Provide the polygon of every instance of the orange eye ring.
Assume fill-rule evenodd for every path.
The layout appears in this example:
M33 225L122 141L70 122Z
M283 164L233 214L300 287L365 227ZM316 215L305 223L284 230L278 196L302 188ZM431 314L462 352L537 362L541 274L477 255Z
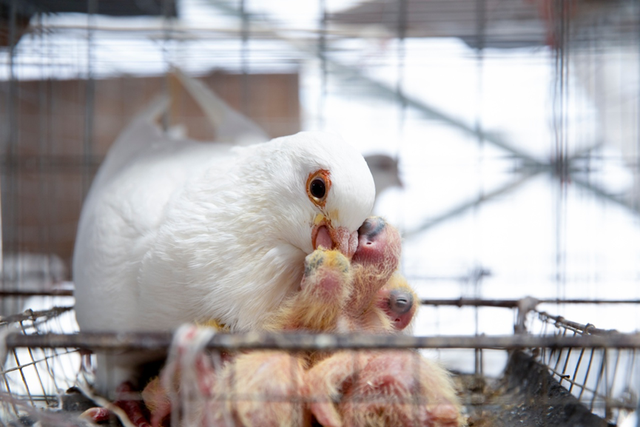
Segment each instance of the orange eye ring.
M317 206L321 208L325 206L326 200L331 187L330 173L326 170L322 169L310 174L307 180L306 187L307 194L310 200Z

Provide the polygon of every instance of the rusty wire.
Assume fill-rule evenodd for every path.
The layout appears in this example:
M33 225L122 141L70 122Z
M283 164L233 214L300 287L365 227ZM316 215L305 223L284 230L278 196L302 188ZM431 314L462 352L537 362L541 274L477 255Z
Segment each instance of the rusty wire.
M572 353L572 347L560 347L547 351L543 349L537 352L540 361L547 366L551 374L556 377L561 384L565 381L569 384L568 391L571 392L593 412L598 413L608 420L613 420L615 411L621 409L630 411L636 409L637 401L632 396L614 395L616 388L616 381L629 383L633 377L633 369L637 363L636 350L634 349L612 346L608 347L585 347L581 348L577 358ZM612 338L624 335L615 330L600 329L591 324L582 324L568 320L561 316L555 316L543 311L533 310L532 318L541 322L542 335L554 334L551 336L562 337L566 339L592 337ZM618 369L621 363L627 366L626 370ZM553 330L548 333L548 326L552 326Z
M73 307L69 306L62 307L52 307L51 309L36 311L30 309L18 314L8 316L0 317L0 326L26 321L37 321L39 318L45 321L58 316L63 313L73 310Z
M608 336L591 335L570 337L521 335L465 336L419 336L352 334L270 333L256 333L216 334L206 347L213 350L277 349L288 350L387 349L437 348L444 349L499 349L548 348L552 349L563 348L640 348L640 333L619 333ZM168 348L172 338L171 333L114 333L108 332L88 333L72 334L25 335L16 333L8 334L5 341L8 348L27 347L40 347L44 348L71 347L86 349L114 351L125 350L159 350Z
M73 290L69 289L61 289L39 290L35 290L5 289L0 291L0 298L15 297L21 297L44 296L73 296Z
M499 305L489 300L452 300L449 304L501 307L528 311L528 319L540 322L542 331L538 334L530 325L521 334L491 336L420 336L349 334L342 335L295 333L276 334L272 333L216 334L206 348L219 351L251 349L309 350L368 349L473 349L481 351L485 349L513 350L524 349L538 355L538 359L548 367L551 373L594 412L599 411L609 420L614 410L630 410L636 407L635 395L614 394L614 386L623 371L631 375L629 367L635 367L636 349L640 347L640 334L599 329L589 323L585 325L535 309L535 304L523 304L522 300L504 300ZM55 307L49 310L31 311L3 318L4 324L17 323L22 327L21 332L6 334L4 341L17 366L10 366L3 372L5 391L35 404L42 402L51 405L56 400L48 396L48 389L39 375L44 371L54 381L61 374L60 367L49 366L59 358L80 351L164 350L170 346L173 336L169 333L92 333L62 334L52 333L44 327L47 321L69 311L71 307ZM26 385L26 390L13 389L7 378L12 373L14 384L20 374L23 381L28 382L21 370L31 368L39 370L35 384ZM73 381L78 380L79 372L69 373L61 373ZM20 354L16 353L20 348L28 349ZM55 384L57 390L63 385ZM618 366L627 366L626 371ZM11 402L5 402L10 408Z

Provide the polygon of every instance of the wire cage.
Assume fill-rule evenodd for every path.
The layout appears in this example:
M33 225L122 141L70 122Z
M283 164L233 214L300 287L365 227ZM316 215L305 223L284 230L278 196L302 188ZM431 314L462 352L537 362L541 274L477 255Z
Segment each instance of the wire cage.
M590 410L599 414L604 418L610 420L615 420L614 411L632 412L637 409L637 392L634 385L638 383L636 370L638 361L636 349L604 348L592 348L564 349L560 348L549 351L541 351L538 355L540 361L548 367L554 378L570 392L574 393L580 401L584 402ZM606 336L616 335L617 331L611 330L601 330L590 324L584 325L569 321L559 316L553 316L546 312L535 312L534 316L543 326L543 330L553 326L555 334L561 336L583 336L587 335Z
M22 419L32 423L38 420L45 421L49 418L54 425L56 417L48 417L47 409L62 407L60 393L81 382L79 376L83 374L80 368L81 357L77 348L48 348L38 347L8 348L4 346L5 360L3 371L2 402L2 414L3 423L17 422ZM30 309L18 314L3 317L3 334L16 333L27 336L43 336L64 330L63 325L68 325L72 314L73 306L54 306L47 309L35 311ZM73 418L68 416L60 420Z
M156 94L168 94L173 104L162 125L198 140L216 140L219 132L170 74L174 65L203 82L272 138L306 130L336 130L357 146L371 166L378 192L374 211L398 227L403 237L402 271L424 302L413 326L415 336L330 338L296 337L258 340L245 336L216 335L209 341L208 350L255 349L318 350L322 341L355 350L420 348L427 359L438 359L454 373L469 425L569 425L569 415L551 409L572 407L586 425L631 425L638 408L638 341L640 288L637 258L640 254L638 115L640 81L640 5L637 0L448 0L395 0L291 2L248 0L153 0L142 2L91 0L0 0L0 168L2 235L2 276L0 304L4 361L0 423L80 424L92 380L90 351L100 348L169 348L171 337L98 336L79 333L72 312L71 259L81 204L113 140ZM93 404L110 405L93 395Z
M273 349L280 350L350 350L354 358L361 352L422 348L432 351L465 353L481 361L476 364L481 370L483 357L498 352L503 358L500 375L493 377L477 372L455 372L454 377L467 421L471 425L621 425L638 407L638 347L640 343L637 334L627 334L580 324L530 306L521 313L515 313L531 301L512 301L511 309L501 300L502 310L514 311L514 334L501 336L455 336L427 337L363 335L330 340L331 336L301 334L278 336L266 334L255 336L211 335L201 345L201 357L220 364L220 351ZM60 328L72 307L56 306L50 309L10 316L3 321L7 357L2 374L2 417L5 422L18 421L30 425L38 421L55 425L84 425L81 413L95 404L110 404L91 393L92 373L86 349L106 348L114 351L136 348L150 351L168 347L171 341L170 335L140 337L134 334L128 337L121 334L59 334ZM240 400L254 400L264 404L283 401L290 403L293 399L256 390L250 397L236 394L231 383L228 392L216 397L201 395L197 399L213 399L234 404ZM491 306L491 301L446 301L459 306ZM206 426L206 416L194 417L193 412L181 413L187 423L200 419ZM303 403L311 403L319 396L296 397ZM412 397L409 406L421 404ZM366 405L372 402L356 400L356 404Z

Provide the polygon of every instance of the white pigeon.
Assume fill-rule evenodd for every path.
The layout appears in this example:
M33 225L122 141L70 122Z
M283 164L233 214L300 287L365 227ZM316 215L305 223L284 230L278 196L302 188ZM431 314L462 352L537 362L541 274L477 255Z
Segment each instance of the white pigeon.
M77 321L82 331L170 331L185 322L216 322L232 331L258 330L266 316L279 305L285 296L298 288L303 273L305 256L319 246L337 248L350 258L357 248L357 230L372 211L375 194L374 182L364 159L357 151L336 135L318 132L303 132L256 145L240 146L175 139L162 132L154 122L169 103L165 99L156 101L125 129L108 154L93 183L82 210L73 259ZM108 368L98 355L98 390L109 395L120 382L131 378L135 365L143 360L130 355L111 359Z

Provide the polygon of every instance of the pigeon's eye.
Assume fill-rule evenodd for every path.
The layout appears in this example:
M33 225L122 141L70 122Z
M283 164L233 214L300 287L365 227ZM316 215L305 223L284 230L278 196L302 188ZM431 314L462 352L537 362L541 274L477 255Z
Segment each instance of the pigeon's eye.
M320 199L324 198L326 191L326 186L324 180L320 177L314 178L310 184L309 191L311 195L315 198Z
M307 193L310 200L319 207L323 207L325 203L331 186L331 182L329 178L329 172L325 170L320 170L310 174L307 181Z

